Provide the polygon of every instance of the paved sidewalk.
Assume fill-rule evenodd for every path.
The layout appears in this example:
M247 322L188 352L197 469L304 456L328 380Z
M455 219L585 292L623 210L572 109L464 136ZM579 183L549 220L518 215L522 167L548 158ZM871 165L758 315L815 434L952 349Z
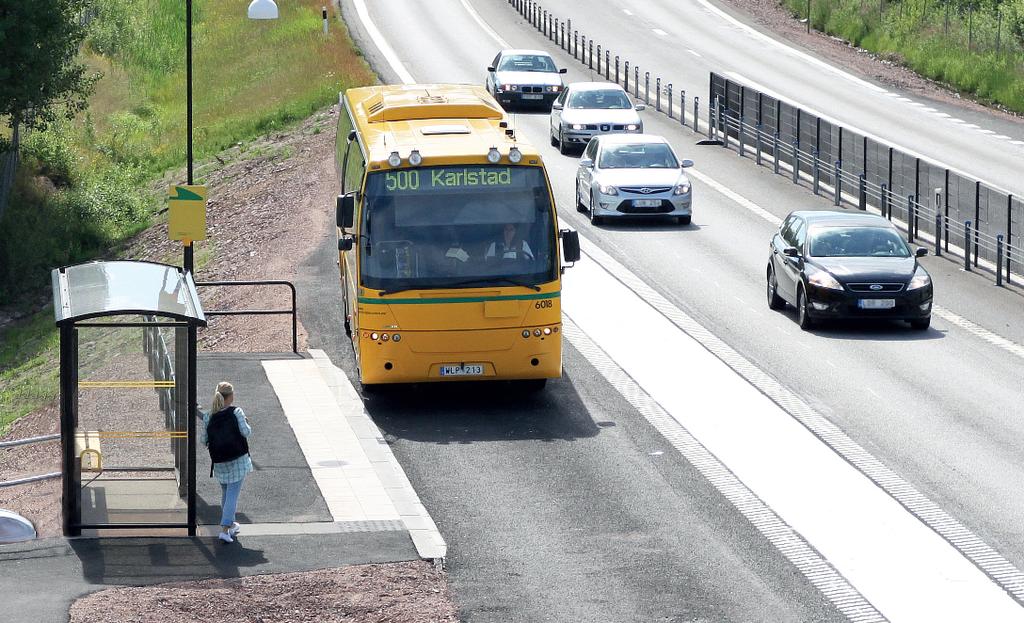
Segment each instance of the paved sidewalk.
M447 554L445 542L346 376L320 351L311 351L311 357L275 354L213 354L200 357L198 369L200 400L221 380L230 380L255 429L250 445L256 471L245 479L238 518L244 527L235 544L225 545L216 539L220 489L209 475L208 457L201 447L197 459L197 513L201 524L198 537L57 538L0 546L0 595L5 623L66 620L69 605L80 596L114 585L145 585L174 581L300 571L349 565L425 559L439 561Z

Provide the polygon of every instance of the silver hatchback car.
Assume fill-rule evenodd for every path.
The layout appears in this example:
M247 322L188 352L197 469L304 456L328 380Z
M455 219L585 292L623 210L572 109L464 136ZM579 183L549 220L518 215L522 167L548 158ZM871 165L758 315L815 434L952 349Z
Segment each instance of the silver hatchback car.
M692 216L692 191L690 182L682 169L693 166L693 160L678 158L665 138L654 135L609 134L595 137L589 142L579 163L576 182L576 201L579 212L588 212L592 223L597 224L606 217L621 216L674 218L681 224L690 224Z

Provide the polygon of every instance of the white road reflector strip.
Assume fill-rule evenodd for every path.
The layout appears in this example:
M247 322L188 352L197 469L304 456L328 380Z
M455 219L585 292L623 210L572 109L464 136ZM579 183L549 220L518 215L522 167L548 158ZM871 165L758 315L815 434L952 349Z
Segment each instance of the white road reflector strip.
M651 30L656 34L660 36L665 36L669 33L660 29L655 28Z
M1024 584L1024 575L949 515L892 472L804 402L672 304L601 249L584 239L585 261L578 263L564 285L563 310L573 323L659 405L760 499L831 563L889 621L1024 621L1024 609L1007 593ZM618 326L623 316L658 340L654 351ZM600 301L616 300L617 314L609 315ZM985 572L1001 581L999 586Z
M696 51L691 49L686 51L690 52L689 53L697 57L702 57L702 55Z

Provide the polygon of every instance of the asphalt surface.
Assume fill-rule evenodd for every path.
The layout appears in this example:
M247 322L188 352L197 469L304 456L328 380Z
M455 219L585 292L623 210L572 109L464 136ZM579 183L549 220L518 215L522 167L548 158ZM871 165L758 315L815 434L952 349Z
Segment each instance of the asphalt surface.
M408 395L374 397L367 405L451 546L449 566L465 620L829 620L841 617L682 459L670 452L652 456L664 443L568 344L563 378L538 397L516 397L513 391L423 389ZM936 303L949 312L925 332L909 332L903 324L846 323L804 333L796 325L794 312L769 312L764 299L764 273L773 223L695 178L694 223L688 227L626 223L594 228L572 208L576 161L547 146L547 115L522 113L515 116L519 135L542 149L563 218L686 313L782 383L1017 566L1024 566L1018 523L1024 504L1015 484L1024 476L1016 454L1024 427L1015 415L1024 396L1019 380L1020 354L966 330L959 317L1017 344L1024 343L1019 291L995 288L987 277L964 273L955 260L925 258L936 284ZM485 65L500 46L456 0L421 5L407 0L372 6L371 15L416 81L483 83ZM683 156L695 159L698 171L780 219L793 209L831 209L831 203L720 147L697 147L693 133L650 111L644 114L647 131L667 135ZM663 49L654 35L630 31L635 21L622 19L620 4L597 2L581 16L570 2L562 13L618 52L650 55L644 68L668 67L708 79L699 59L679 64L679 49ZM302 319L334 359L353 374L352 356L338 328L335 255L328 233L304 289L312 291ZM548 49L568 71L567 82L592 77L529 26L503 1L473 3L483 21L511 46ZM396 78L361 29L350 2L343 3L355 37L386 81ZM798 74L807 92L843 92L842 78L815 90L816 75ZM674 10L699 31L703 11ZM898 123L911 137L929 136L901 116ZM666 14L656 20L666 32L683 18ZM705 35L687 31L686 44L694 48ZM1001 142L993 167L1012 154ZM741 50L748 38L734 35L729 44ZM989 154L974 153L973 161L989 163ZM724 53L718 42L700 51ZM955 144L956 137L943 134L942 145Z

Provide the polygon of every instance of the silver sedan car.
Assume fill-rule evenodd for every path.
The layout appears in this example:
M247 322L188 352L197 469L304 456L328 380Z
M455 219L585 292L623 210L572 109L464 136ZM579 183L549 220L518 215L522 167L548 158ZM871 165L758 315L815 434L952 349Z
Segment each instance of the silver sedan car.
M693 166L693 161L688 159L679 160L664 137L650 135L610 134L593 138L588 144L579 163L576 184L576 204L579 212L589 212L592 223L597 224L607 217L620 216L675 218L681 224L690 224L692 215L692 191L690 182L682 169Z
M638 112L646 108L641 104L634 104L621 86L605 82L586 82L569 84L552 105L549 130L552 145L557 146L562 155L575 148L583 149L593 136L611 133L643 133L643 124Z

